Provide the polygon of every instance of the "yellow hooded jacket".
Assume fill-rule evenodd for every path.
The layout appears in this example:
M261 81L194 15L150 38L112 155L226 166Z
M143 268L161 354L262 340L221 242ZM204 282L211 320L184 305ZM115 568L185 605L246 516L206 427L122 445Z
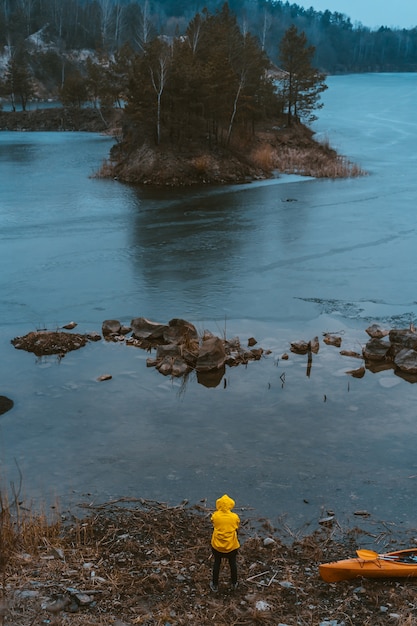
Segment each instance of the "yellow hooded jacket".
M231 510L235 507L235 501L226 494L216 500L216 511L212 514L211 519L214 528L211 541L212 548L220 552L227 553L240 547L237 535L237 529L239 528L240 520L239 516Z

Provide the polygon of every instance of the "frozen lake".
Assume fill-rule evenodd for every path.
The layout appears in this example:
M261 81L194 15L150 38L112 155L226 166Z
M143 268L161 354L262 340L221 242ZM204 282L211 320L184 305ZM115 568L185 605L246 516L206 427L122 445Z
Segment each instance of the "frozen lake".
M350 520L358 509L405 526L414 524L416 481L416 386L387 371L354 380L345 373L361 363L322 343L308 378L305 357L291 354L288 362L279 359L293 341L341 331L344 348L359 350L368 338L364 329L372 323L405 328L416 319L415 268L417 237L414 215L417 195L417 122L415 114L416 74L330 76L315 131L340 152L370 173L365 178L337 181L305 179L296 176L239 186L174 190L134 189L116 182L90 178L110 149L109 138L79 133L0 133L0 298L0 394L14 399L14 409L0 417L0 468L3 484L17 482L20 468L26 499L38 502L59 499L65 505L87 499L97 502L123 496L141 497L170 502L210 500L228 491L240 506L250 507L273 519L284 515L294 527L319 518L327 508ZM102 320L115 318L126 324L139 315L162 323L179 316L217 334L239 337L244 345L252 335L270 354L261 361L226 371L225 381L215 388L204 388L192 376L185 386L146 367L147 353L135 348L101 342L69 354L59 362L54 358L41 360L13 348L10 339L38 328L54 329L74 319L78 332L101 331ZM113 380L98 384L96 377L109 372Z

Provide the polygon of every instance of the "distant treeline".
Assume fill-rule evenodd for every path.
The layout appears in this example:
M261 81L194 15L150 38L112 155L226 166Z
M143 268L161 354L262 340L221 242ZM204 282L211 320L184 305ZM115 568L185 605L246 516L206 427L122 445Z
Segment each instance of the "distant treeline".
M134 50L140 51L143 46L156 35L171 37L185 33L189 23L198 12L219 10L224 0L138 0L0 0L0 49L5 51L22 46L29 40L35 47L38 41L34 34L40 32L43 45L50 43L48 73L54 70L58 75L61 70L60 62L54 60L57 50L66 53L71 50L91 49L108 54L120 49L127 44ZM315 46L314 66L327 73L390 72L417 71L417 29L391 29L384 26L376 30L359 23L352 24L350 17L338 12L317 11L279 0L228 0L229 7L236 16L242 32L248 32L255 37L273 63L278 63L279 45L285 32L292 24L306 34L309 44Z

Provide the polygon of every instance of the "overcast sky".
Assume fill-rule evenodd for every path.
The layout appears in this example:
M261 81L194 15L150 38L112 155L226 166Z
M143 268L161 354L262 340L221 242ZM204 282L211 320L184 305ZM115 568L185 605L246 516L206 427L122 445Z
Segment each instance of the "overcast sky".
M318 11L323 11L327 9L332 12L336 11L344 14L350 17L353 25L357 22L361 22L365 26L372 28L383 26L406 28L412 28L417 26L417 0L309 0L303 0L299 1L295 0L295 3L306 8L312 7Z

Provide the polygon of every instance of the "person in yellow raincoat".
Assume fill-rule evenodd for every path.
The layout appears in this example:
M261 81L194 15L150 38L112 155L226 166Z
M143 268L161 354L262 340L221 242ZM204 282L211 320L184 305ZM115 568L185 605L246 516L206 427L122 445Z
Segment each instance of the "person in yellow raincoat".
M209 586L213 591L217 592L221 562L222 559L227 559L229 563L232 589L236 589L238 585L237 576L237 566L236 559L238 550L240 546L237 533L240 523L240 519L238 515L231 510L235 507L235 501L226 494L216 500L216 511L212 514L211 519L213 526L213 531L211 540L211 544L214 561L212 575L212 581Z

